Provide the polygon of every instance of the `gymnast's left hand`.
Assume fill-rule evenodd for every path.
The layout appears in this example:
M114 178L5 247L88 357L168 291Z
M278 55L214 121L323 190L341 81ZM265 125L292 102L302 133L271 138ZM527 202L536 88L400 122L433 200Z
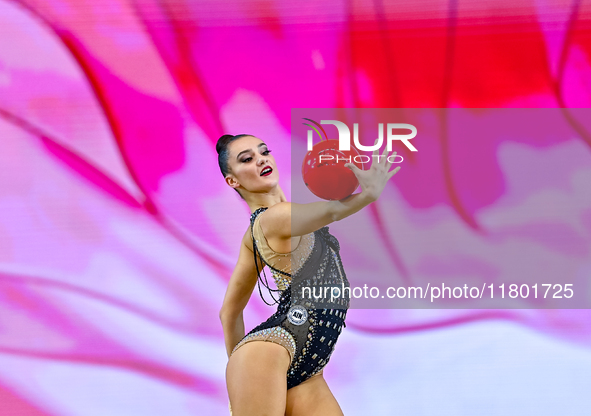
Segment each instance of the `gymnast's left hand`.
M396 156L396 152L389 153L386 146L382 155L379 155L379 149L374 150L371 167L367 170L359 169L354 163L346 163L344 166L352 170L359 182L362 189L360 196L363 196L371 201L376 201L380 196L386 184L402 167L398 166L390 172L390 169Z

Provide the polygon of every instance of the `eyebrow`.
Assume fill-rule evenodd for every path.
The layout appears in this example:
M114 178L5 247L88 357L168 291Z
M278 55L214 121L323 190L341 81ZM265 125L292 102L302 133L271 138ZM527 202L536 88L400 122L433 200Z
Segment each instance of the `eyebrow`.
M236 158L238 159L243 153L246 153L251 151L251 149L247 149L247 150L242 151L238 153ZM263 146L267 146L266 143L262 142L256 147L259 148Z

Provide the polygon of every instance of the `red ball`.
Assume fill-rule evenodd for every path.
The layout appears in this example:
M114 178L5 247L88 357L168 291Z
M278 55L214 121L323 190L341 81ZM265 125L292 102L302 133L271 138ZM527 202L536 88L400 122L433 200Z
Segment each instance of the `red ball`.
M325 140L314 145L312 150L308 152L303 162L302 169L302 175L304 182L313 194L325 200L340 200L351 195L359 185L359 183L354 173L348 168L344 166L349 160L359 168L364 169L362 162L354 160L355 156L360 156L357 150L353 145L349 151L339 150L339 140Z

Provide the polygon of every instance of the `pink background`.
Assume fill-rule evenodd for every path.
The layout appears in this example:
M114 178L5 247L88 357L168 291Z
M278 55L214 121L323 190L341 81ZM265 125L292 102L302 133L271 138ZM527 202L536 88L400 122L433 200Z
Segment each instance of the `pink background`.
M566 108L591 107L591 3L583 1L424 1L402 2L320 1L309 4L273 1L90 1L74 0L0 1L0 410L2 415L227 415L224 375L226 360L218 312L248 219L248 209L224 183L218 169L214 145L221 133L252 133L273 144L284 190L291 190L290 159L290 112L292 108L330 107L370 107L563 108L566 120L576 116ZM590 405L587 389L591 382L591 315L588 310L354 310L348 317L348 326L325 374L346 415L524 415L584 414ZM493 245L500 253L526 252L560 275L566 266L582 280L591 278L591 137L585 128L559 142L481 140L472 150L487 155L488 171L469 165L461 180L452 173L459 162L442 137L428 145L438 159L415 172L422 191L409 198L413 178L392 182L376 208L363 211L355 220L373 230L380 211L406 224L397 246L413 247L410 252L397 251L400 264L416 261L412 256L428 254L421 271L448 273L486 273L495 266ZM413 240L419 231L426 241L453 238L458 255L446 256ZM273 312L254 296L244 316L249 329ZM500 242L478 231L502 228ZM528 276L541 265L515 263ZM476 194L470 191L473 181L482 189ZM363 259L348 257L350 268Z

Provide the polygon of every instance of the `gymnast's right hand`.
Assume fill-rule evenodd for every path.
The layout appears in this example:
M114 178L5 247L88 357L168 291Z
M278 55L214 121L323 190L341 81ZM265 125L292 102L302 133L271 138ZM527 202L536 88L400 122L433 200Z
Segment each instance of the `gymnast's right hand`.
M381 194L388 180L400 170L400 165L391 171L390 170L397 153L392 151L392 155L388 155L387 145L380 157L379 154L379 148L373 151L372 163L370 169L366 170L359 169L354 163L346 163L344 166L352 170L357 178L362 189L361 195L372 201L376 201Z

